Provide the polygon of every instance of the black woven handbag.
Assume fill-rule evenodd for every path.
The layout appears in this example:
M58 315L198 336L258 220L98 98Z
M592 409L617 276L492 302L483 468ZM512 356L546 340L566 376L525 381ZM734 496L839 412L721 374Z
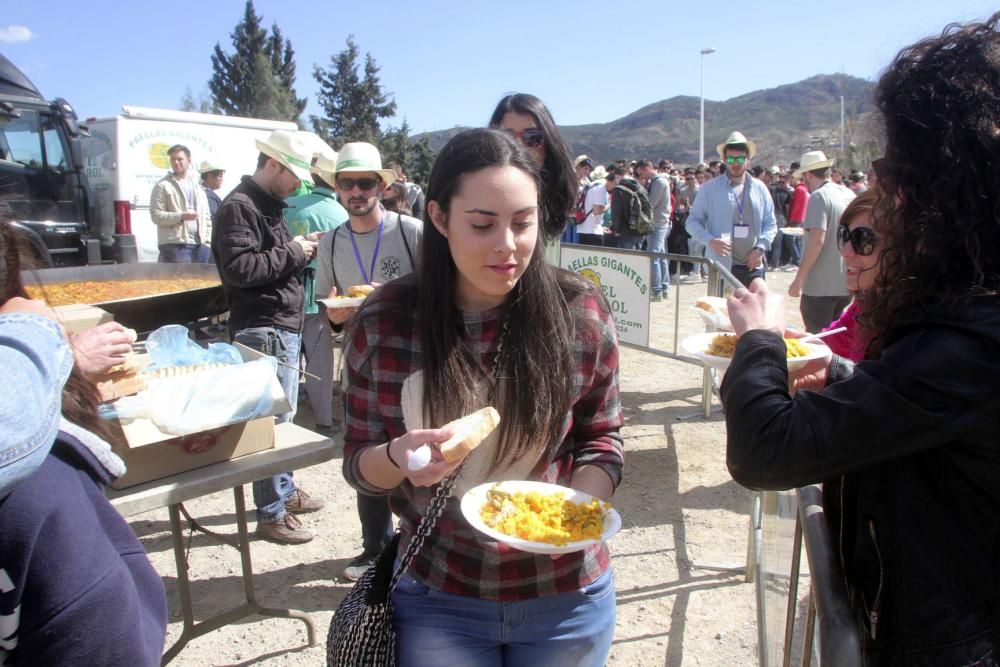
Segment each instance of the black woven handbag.
M331 621L327 639L327 666L332 667L392 667L396 664L395 653L395 635L392 623L393 612L390 594L440 517L464 462L454 473L442 481L401 558L399 567L394 573L393 568L399 548L400 534L396 534L379 555L374 565L361 576L339 605Z

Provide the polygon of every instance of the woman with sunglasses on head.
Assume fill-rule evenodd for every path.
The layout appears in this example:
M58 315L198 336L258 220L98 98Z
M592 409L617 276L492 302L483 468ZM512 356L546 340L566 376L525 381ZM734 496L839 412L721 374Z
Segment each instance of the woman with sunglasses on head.
M490 665L603 666L614 633L615 597L607 547L603 544L559 556L539 555L514 549L478 533L462 516L458 501L467 489L492 481L525 479L561 484L608 500L620 482L623 463L616 335L608 304L596 287L576 275L550 266L543 256L538 167L527 149L506 133L481 128L456 135L439 153L429 180L421 259L415 273L385 285L365 301L346 340L345 365L348 378L344 475L362 493L387 494L401 530L400 553L410 541L440 482L460 465L445 461L435 447L431 463L412 471L413 452L426 443L443 443L452 433L443 424L490 404L500 413L499 428L468 455L448 504L392 594L397 659L401 665Z
M561 236L566 225L567 217L574 208L577 190L575 170L572 165L569 149L548 109L540 99L533 95L521 93L512 93L501 99L491 117L488 127L501 130L511 135L524 145L540 170L541 186L539 220L543 234L543 243L548 244Z
M877 231L869 235L860 224L844 234L865 300L858 321L870 335L862 361L854 367L838 358L803 372L826 375L826 387L789 396L781 309L761 282L730 299L730 316L740 339L721 388L728 428L728 465L736 481L753 488L784 489L824 481L824 504L856 618L865 665L1000 665L1000 384L1000 171L1000 12L984 22L948 27L942 35L905 48L882 75L874 96L886 128L886 157L873 163L881 192L873 209Z

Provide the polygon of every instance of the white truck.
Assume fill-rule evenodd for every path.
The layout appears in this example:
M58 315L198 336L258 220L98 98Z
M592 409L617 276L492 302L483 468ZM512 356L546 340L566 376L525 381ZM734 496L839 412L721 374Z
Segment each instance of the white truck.
M204 159L226 170L224 184L218 194L224 198L244 174L253 174L258 154L254 139L265 139L272 130L297 130L295 123L130 106L123 106L119 115L103 118L88 118L85 122L91 136L83 138L83 152L86 173L101 220L114 220L114 231L120 241L134 235L138 262L156 262L158 257L157 230L150 217L149 206L152 187L170 171L168 148L176 144L186 145L191 152L192 168L197 169ZM129 249L119 249L120 261L128 261Z

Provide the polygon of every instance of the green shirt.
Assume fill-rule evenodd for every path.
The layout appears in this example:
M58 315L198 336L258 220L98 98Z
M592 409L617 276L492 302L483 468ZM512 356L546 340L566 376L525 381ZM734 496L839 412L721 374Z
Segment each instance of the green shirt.
M325 187L316 186L311 193L289 197L286 201L285 217L291 236L304 236L316 232L329 232L347 221L348 213L338 201L333 191ZM315 272L317 263L314 257L306 267L304 284L305 292L305 314L315 314L320 311L315 301ZM325 298L325 294L319 298Z

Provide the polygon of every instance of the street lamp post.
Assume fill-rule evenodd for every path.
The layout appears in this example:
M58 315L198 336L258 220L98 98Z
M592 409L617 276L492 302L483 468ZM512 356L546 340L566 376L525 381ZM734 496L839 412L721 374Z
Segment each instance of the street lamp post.
M700 138L699 143L699 164L704 163L704 155L705 151L704 142L704 109L705 105L704 90L704 56L716 52L715 48L708 47L700 50L701 57L700 78L700 119L699 134Z

